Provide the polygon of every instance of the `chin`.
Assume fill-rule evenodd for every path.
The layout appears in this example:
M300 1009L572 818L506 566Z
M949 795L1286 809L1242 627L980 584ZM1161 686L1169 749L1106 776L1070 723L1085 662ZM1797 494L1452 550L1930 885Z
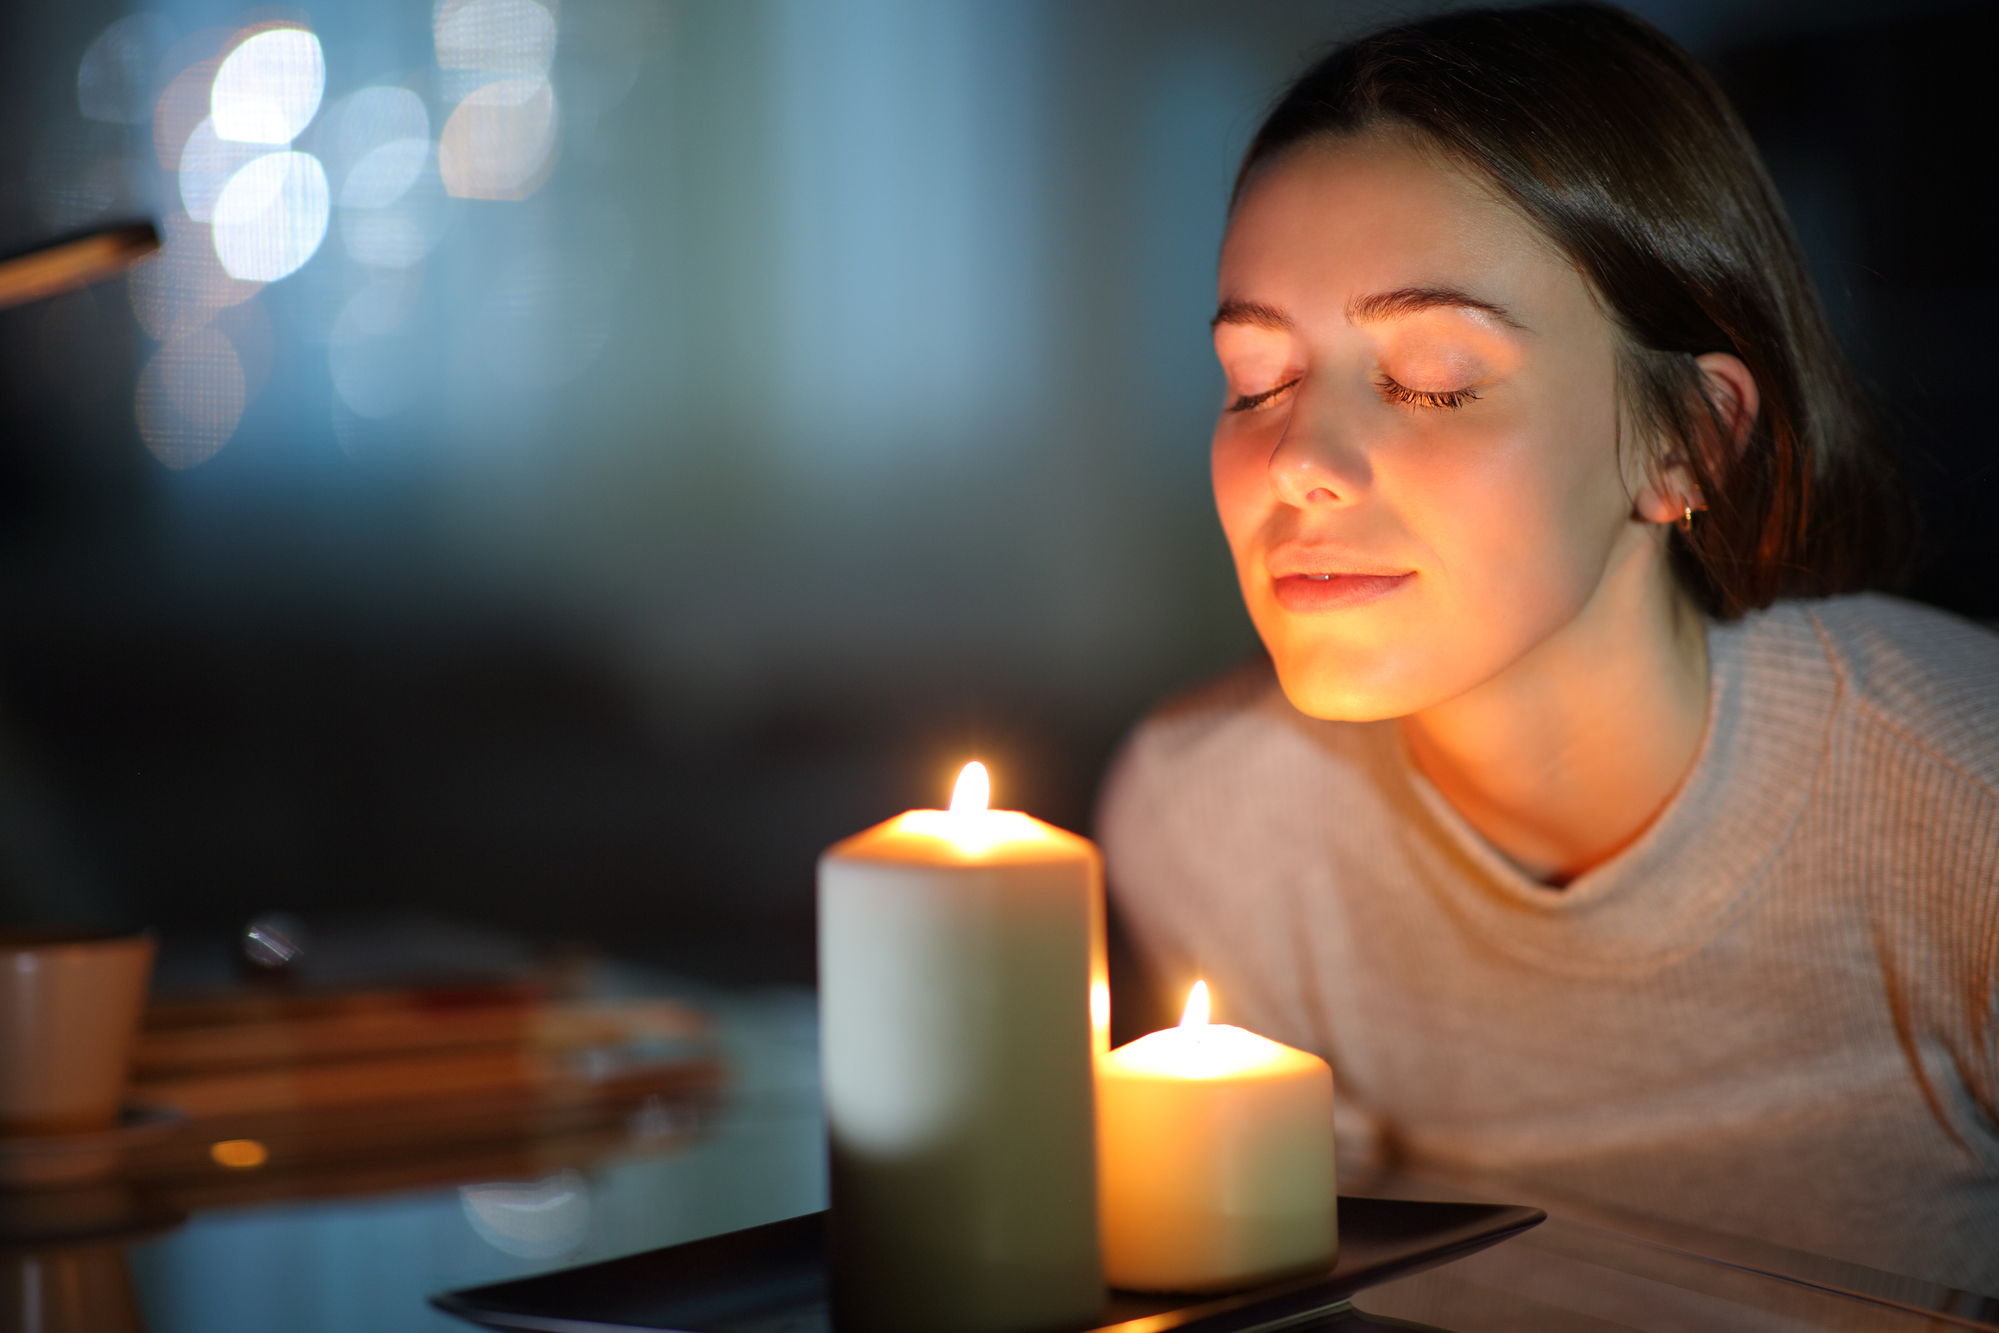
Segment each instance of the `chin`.
M1405 673L1385 668L1369 669L1343 654L1337 662L1328 662L1325 655L1270 650L1281 688L1292 705L1307 716L1326 721L1368 722L1402 717L1423 709L1443 697L1438 690L1424 688L1424 682L1409 679Z
M1302 713L1319 720L1361 722L1398 718L1420 711L1456 693L1435 669L1448 653L1411 646L1429 638L1407 622L1337 627L1317 622L1317 617L1294 617L1276 606L1258 606L1251 613L1288 701Z
M1434 605L1413 601L1376 605L1332 616L1294 615L1268 600L1251 604L1251 615L1289 702L1307 716L1326 721L1368 722L1407 717L1453 701L1500 676L1572 620L1581 609L1582 599L1499 602L1488 598L1489 610L1474 610L1461 603Z

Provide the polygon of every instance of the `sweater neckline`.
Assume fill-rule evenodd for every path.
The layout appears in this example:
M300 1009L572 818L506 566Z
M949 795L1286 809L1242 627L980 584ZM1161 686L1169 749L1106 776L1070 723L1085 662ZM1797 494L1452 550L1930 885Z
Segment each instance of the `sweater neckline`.
M1582 973L1628 969L1636 964L1662 965L1704 944L1760 883L1800 821L1824 758L1839 682L1805 614L1782 606L1733 625L1707 625L1710 669L1709 714L1696 762L1672 799L1633 844L1559 889L1535 880L1493 848L1421 774L1394 724L1395 766L1430 835L1465 872L1436 881L1448 907L1463 923L1508 952L1541 966Z

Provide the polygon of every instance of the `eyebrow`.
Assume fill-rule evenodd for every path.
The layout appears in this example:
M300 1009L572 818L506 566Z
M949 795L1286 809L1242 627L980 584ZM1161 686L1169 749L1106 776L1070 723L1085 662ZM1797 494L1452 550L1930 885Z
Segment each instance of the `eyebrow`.
M1445 287L1410 287L1358 297L1348 305L1346 315L1351 323L1368 323L1407 316L1433 308L1457 308L1484 311L1512 328L1525 329L1504 307L1457 289ZM1210 322L1211 328L1227 325L1241 325L1288 333L1295 327L1290 317L1278 308L1256 301L1232 299L1223 302Z
M1345 314L1350 322L1367 323L1403 317L1425 310L1439 308L1456 308L1482 311L1515 329L1525 329L1503 306L1474 296L1459 289L1444 287L1409 287L1359 297L1349 303Z
M1259 302L1234 299L1223 301L1209 323L1212 329L1226 324L1257 327L1279 332L1289 332L1294 326L1290 318L1279 309Z

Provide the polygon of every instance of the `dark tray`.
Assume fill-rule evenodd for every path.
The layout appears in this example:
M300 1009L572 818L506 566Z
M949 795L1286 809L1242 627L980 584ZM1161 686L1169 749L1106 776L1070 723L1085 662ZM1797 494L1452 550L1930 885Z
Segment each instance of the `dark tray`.
M435 1295L430 1303L446 1312L487 1327L558 1333L598 1333L609 1330L671 1330L677 1333L834 1333L826 1293L824 1212L710 1238L537 1276ZM1336 1319L1354 1292L1453 1260L1532 1228L1546 1217L1540 1210L1518 1206L1390 1200L1343 1196L1339 1202L1340 1249L1334 1269L1243 1292L1219 1296L1162 1297L1113 1292L1103 1325L1089 1333L1241 1333L1304 1322L1317 1313ZM1377 1320L1382 1326L1416 1327Z

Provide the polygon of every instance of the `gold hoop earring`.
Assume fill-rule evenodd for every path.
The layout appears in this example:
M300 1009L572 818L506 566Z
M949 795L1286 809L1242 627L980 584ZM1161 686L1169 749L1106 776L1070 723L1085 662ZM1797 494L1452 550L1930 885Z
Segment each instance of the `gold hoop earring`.
M1694 512L1692 505L1683 500L1683 516L1676 524L1683 533L1689 533L1692 527Z

